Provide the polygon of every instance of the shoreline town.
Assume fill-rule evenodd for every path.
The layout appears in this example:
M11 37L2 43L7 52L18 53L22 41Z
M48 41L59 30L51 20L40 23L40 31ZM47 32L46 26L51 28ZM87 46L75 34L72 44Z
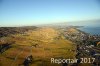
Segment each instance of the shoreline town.
M65 30L63 35L65 36L65 38L73 42L77 45L76 48L76 54L77 52L76 57L78 59L78 63L76 63L76 65L80 64L81 60L80 58L95 58L94 62L90 65L97 66L99 66L100 64L100 35L91 35L78 29L76 28L78 27L74 28L76 27L71 28L73 27L69 28L72 30L68 31L70 30L66 31Z

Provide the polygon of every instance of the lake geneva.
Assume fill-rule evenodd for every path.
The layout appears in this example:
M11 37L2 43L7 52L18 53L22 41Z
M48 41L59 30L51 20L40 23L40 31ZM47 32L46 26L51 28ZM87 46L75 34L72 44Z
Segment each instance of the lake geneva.
M100 35L100 27L87 27L83 26L85 27L77 28L80 29L82 31L83 31L92 35Z

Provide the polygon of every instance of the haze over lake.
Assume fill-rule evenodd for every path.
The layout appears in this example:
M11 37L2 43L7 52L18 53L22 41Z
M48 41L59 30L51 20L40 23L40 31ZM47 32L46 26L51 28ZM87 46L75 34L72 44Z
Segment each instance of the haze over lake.
M92 34L93 35L98 35L96 34L100 35L100 20L96 20L98 21L90 21L80 22L76 22L68 23L69 25L76 26L84 26L79 28L79 29L88 33Z

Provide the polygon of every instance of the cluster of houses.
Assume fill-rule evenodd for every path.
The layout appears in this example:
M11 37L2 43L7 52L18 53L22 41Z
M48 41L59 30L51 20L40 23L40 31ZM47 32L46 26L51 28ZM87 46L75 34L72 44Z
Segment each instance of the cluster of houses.
M77 48L78 54L77 52L76 56L79 57L79 55L84 54L84 53L89 56L96 58L97 61L96 62L95 62L97 66L100 62L98 64L97 62L99 60L100 60L100 52L96 52L100 50L99 47L100 49L100 35L91 35L83 32L79 30L76 30L79 32L72 32L64 31L64 34L62 34L66 37L65 38L71 41L76 43L77 44ZM94 50L95 48L96 50L97 51Z
M96 47L100 47L100 35L93 35L87 34L83 32L80 31L71 33L71 32L66 31L65 30L64 35L66 38L67 39L68 39L78 44L90 45L90 47L93 47L93 45Z

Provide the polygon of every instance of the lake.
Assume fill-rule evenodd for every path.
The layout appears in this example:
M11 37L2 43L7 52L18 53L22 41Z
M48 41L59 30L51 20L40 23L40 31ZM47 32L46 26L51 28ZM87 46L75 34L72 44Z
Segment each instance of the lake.
M92 35L100 35L100 27L84 27L86 26L78 28L79 29L82 31L83 31Z

